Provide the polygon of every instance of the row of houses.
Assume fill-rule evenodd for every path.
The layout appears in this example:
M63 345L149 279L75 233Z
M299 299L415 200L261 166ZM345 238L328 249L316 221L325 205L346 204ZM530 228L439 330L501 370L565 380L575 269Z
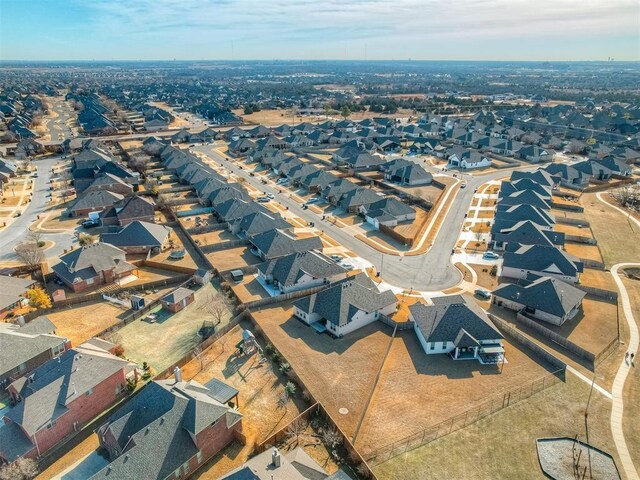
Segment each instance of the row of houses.
M554 231L556 220L551 211L552 192L561 183L561 177L552 175L546 170L540 169L534 172L513 172L509 181L502 181L491 231L491 244L494 249L504 251L501 277L516 283L502 283L493 293L493 304L523 312L532 317L552 324L561 325L577 313L585 293L574 286L579 280L584 268L582 261L564 250L565 237L563 233Z

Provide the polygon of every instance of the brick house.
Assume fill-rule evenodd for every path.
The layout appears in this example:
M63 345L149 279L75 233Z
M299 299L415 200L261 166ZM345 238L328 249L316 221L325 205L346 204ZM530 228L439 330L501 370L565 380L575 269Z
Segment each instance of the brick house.
M60 262L51 268L59 279L76 293L101 285L109 284L127 276L136 274L137 268L126 261L126 255L124 251L110 244L100 242L71 251L60 258Z
M37 368L33 373L10 384L7 391L16 404L5 413L0 431L0 456L4 461L12 462L21 457L34 458L40 457L70 435L77 431L119 400L126 391L127 376L135 375L135 365L110 353L115 345L95 339L68 351Z
M238 392L230 387L210 389L194 381L184 382L181 377L180 368L175 369L175 379L154 381L145 386L143 390L114 414L97 432L101 446L108 452L110 463L90 478L95 479L133 478L156 479L182 479L187 477L227 445L237 438L242 431L242 415L227 404Z
M176 313L180 311L193 302L195 298L195 293L194 291L184 287L180 287L161 298L161 303L164 308L171 312Z
M105 243L116 246L124 251L128 254L146 254L151 251L154 254L159 253L165 250L170 246L172 228L166 226L152 223L138 221L136 220L128 224L119 231L115 233L105 233L100 236L100 240Z
M4 275L0 275L0 319L4 318L16 309L24 305L27 301L25 297L26 293L36 282L30 279L26 279Z
M155 223L155 203L144 197L133 195L135 196L126 197L115 202L110 206L100 213L100 219L103 226L112 225L118 225L123 227L134 221L138 221L150 223Z
M55 335L55 326L46 316L40 316L25 324L0 323L0 367L0 389L4 390L5 386L17 379L28 374L39 366L56 357L71 347L71 343L65 338Z

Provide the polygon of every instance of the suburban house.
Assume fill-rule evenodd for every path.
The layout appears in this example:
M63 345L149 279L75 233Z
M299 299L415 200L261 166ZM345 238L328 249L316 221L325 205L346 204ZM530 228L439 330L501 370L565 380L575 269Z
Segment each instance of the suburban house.
M547 150L535 145L526 145L521 148L516 153L517 157L528 162L533 163L549 162L553 160L553 154L548 151Z
M382 225L389 227L393 227L402 222L415 220L416 212L413 208L393 197L387 197L370 204L360 206L359 211L365 218L366 222L372 225L377 229Z
M498 231L492 231L491 238L492 245L494 249L502 250L507 248L511 245L538 245L562 247L565 242L565 234L561 232L556 232L550 229L543 228L529 220L525 220L515 224L510 227L505 227Z
M582 262L576 257L554 246L533 245L514 246L515 250L504 252L501 276L509 278L524 279L531 273L541 276L549 276L557 278L566 282L577 283L584 267Z
M175 379L154 381L148 384L133 398L111 416L97 431L100 444L108 453L109 464L92 476L92 480L103 479L136 478L152 480L184 479L235 439L242 430L242 414L227 405L231 398L225 392L236 395L237 391L231 388L221 389L210 389L192 380L188 382L182 381L180 369L175 369Z
M318 331L327 331L335 337L341 337L358 329L378 319L380 315L390 315L396 311L397 297L389 290L380 292L374 282L365 273L361 273L338 282L321 291L300 299L294 302L294 316L311 325Z
M132 185L126 182L119 177L110 173L104 173L95 178L95 179L84 191L84 193L92 191L98 191L105 190L127 196L133 194L134 189Z
M28 301L26 298L26 294L29 289L31 289L36 282L29 278L23 278L4 275L0 275L0 319L4 318L18 308L28 305Z
M55 335L55 326L46 316L40 316L27 323L21 322L15 324L11 323L0 323L0 391L4 391L7 384L27 374L40 365L59 355L71 346L70 342L65 338Z
M250 251L263 260L270 260L293 253L311 250L322 250L323 246L321 239L317 236L302 238L298 238L293 234L285 230L273 229L254 236L248 240L252 248Z
M195 293L194 291L184 287L179 287L161 298L161 303L164 308L172 313L176 313L188 306L195 300Z
M423 167L412 161L401 158L398 158L386 163L379 168L383 173L386 180L404 185L412 186L432 184L433 177L430 172L425 171Z
M341 208L350 213L354 213L359 212L361 207L370 205L371 204L380 201L383 197L371 189L363 187L357 187L354 189L350 189L340 196L337 205Z
M596 162L605 167L611 171L614 175L626 176L630 176L632 173L632 167L623 160L616 158L613 156L609 155L600 160Z
M318 463L300 446L283 455L277 448L269 449L251 458L241 466L224 475L220 480L348 480L352 479L344 471L340 470L334 474L328 475Z
M577 169L570 165L555 163L544 168L548 173L561 179L560 184L564 186L584 188L588 186L591 176L588 174Z
M81 247L61 256L58 264L54 265L52 269L59 279L76 293L98 286L108 284L132 275L137 271L137 267L127 262L125 251L106 243L99 242L94 244Z
M76 217L84 216L91 212L101 212L112 206L116 203L124 199L123 195L106 190L96 190L82 192L70 209L71 214Z
M29 376L18 379L7 387L8 393L17 404L4 413L4 425L0 426L0 455L5 461L12 462L21 457L36 458L42 456L66 437L81 428L123 397L126 391L127 378L136 375L135 365L112 354L115 345L98 339L69 350L35 369Z
M498 198L496 205L496 209L507 209L515 205L520 205L527 204L546 211L551 210L551 200L548 198L532 190L520 190Z
M118 225L123 227L134 221L139 221L151 223L155 223L155 203L151 200L145 197L134 195L116 201L111 205L100 213L100 220L103 226L112 225Z
M552 277L530 274L513 284L501 284L493 292L492 304L519 312L525 315L551 324L561 326L578 312L586 293L575 287Z
M601 163L593 160L585 160L585 161L574 164L573 168L581 172L590 176L590 180L603 181L610 179L613 174L613 171Z
M433 305L427 305L419 302L409 306L409 318L414 324L414 330L423 349L426 354L436 354L449 353L454 360L477 360L481 363L488 364L498 363L504 359L503 337L484 311L474 302L460 295L433 297Z
M124 227L119 231L115 233L104 233L100 235L100 241L112 245L121 249L128 254L134 254L159 253L167 249L170 244L172 229L167 226L135 220Z
M482 168L491 166L491 160L476 150L471 150L460 147L454 147L449 152L447 168L460 168L465 169Z
M282 294L335 282L345 278L347 274L347 270L322 253L314 251L305 251L283 256L258 265L258 275L265 284L271 285Z
M494 221L491 230L492 233L499 232L503 229L512 227L518 223L524 221L529 221L537 225L544 230L548 230L553 229L555 222L555 216L547 211L539 209L530 205L525 204L521 204L506 208L498 209L495 214Z

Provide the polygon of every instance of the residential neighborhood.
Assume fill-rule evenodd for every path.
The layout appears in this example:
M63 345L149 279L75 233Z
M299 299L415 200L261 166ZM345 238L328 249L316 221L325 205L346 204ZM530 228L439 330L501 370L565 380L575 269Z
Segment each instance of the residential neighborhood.
M636 364L640 295L640 104L632 73L613 62L571 64L570 73L557 65L502 64L454 62L416 63L415 68L388 62L174 62L0 66L0 246L0 478L127 479L272 479L537 478L637 478L640 450L635 428L640 410Z

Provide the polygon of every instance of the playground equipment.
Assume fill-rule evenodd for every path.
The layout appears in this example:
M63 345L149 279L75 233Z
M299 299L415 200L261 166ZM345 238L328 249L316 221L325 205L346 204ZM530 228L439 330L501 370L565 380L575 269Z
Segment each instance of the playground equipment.
M258 352L260 356L264 356L262 349L258 343L254 335L251 331L244 329L242 332L242 340L235 346L240 352L242 354L251 354L255 352Z

